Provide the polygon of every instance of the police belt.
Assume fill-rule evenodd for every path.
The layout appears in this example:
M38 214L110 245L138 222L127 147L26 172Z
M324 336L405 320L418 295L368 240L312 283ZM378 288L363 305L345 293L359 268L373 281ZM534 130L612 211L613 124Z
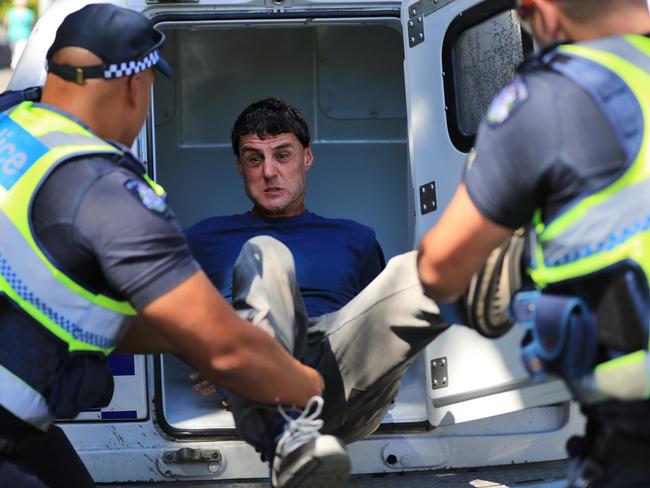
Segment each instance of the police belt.
M571 296L545 294L538 291L525 291L516 294L511 304L512 314L525 331L522 341L521 356L524 365L533 378L543 380L549 372L570 380L580 378L591 372L596 364L597 334L594 318L587 305L581 299Z
M18 439L13 439L6 437L0 437L0 457L21 457L29 455L40 443L42 435L34 434Z
M82 409L102 407L108 404L112 396L114 385L112 375L106 359L102 354L87 352L69 352L66 343L55 336L34 319L21 310L5 296L0 295L0 364L34 389L46 399L49 411L55 419L74 418Z

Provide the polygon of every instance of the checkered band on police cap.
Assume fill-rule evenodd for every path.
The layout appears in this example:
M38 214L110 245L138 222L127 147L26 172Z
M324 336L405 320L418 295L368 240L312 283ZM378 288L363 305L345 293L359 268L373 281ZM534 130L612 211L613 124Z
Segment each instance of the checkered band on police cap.
M150 68L156 66L160 59L160 55L158 50L154 50L147 55L142 59L115 64L105 65L104 77L107 79L116 78L133 75Z

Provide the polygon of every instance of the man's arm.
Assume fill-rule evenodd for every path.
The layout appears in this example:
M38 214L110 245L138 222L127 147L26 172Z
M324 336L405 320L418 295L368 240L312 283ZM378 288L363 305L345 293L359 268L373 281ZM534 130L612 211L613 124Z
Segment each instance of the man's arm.
M320 375L314 370L302 364L285 351L270 335L240 318L218 293L203 272L199 271L181 284L144 307L140 312L145 323L135 324L135 329L125 336L126 344L118 350L135 353L175 352L196 369L209 381L253 401L270 404L277 403L302 407L312 396L320 394L322 389ZM154 334L147 334L147 327L151 328Z
M462 293L474 273L480 269L492 250L502 243L514 231L494 223L482 215L469 197L465 185L461 184L437 225L427 232L420 243L418 258L418 273L426 295L437 301L450 301Z

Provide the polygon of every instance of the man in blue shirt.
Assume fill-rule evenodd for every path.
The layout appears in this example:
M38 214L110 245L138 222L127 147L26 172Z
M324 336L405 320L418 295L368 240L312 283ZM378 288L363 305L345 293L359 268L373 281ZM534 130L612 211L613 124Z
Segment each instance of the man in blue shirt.
M339 309L353 298L379 274L385 265L383 254L372 229L350 220L323 218L308 211L304 204L307 181L306 175L313 162L309 130L306 122L298 110L277 99L267 99L251 104L237 119L232 130L232 146L237 159L237 170L243 179L246 193L253 203L253 209L245 214L212 217L197 223L186 231L191 248L208 276L226 298L230 300L232 296L232 271L235 260L247 240L259 235L269 235L286 245L294 256L298 283L309 317L316 317Z
M400 255L390 261L383 272L383 255L372 230L353 221L322 218L305 209L306 174L314 162L306 120L297 109L277 99L266 99L252 104L241 113L234 125L231 138L239 172L243 179L246 193L253 203L252 211L241 215L211 218L198 223L186 231L193 254L219 289L239 313L277 338L288 350L321 373L325 386L322 420L316 420L321 406L311 416L315 426L348 442L361 438L377 428L397 393L401 376L417 354L447 326L439 317L437 306L423 294L417 275L415 252ZM230 403L240 435L264 452L267 448L258 406L231 396Z

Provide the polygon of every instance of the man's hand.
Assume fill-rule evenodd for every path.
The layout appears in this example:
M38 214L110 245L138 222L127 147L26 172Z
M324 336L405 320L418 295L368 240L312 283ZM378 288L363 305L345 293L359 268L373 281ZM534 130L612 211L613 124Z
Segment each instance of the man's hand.
M502 243L514 231L498 225L483 216L470 199L464 184L461 184L437 225L427 232L420 243L418 258L418 273L426 295L437 301L451 301L463 292L473 274L479 270L492 250Z
M202 375L197 371L195 371L188 376L188 380L192 385L192 391L197 394L204 396L208 396L217 394L217 388L215 385L204 379Z

